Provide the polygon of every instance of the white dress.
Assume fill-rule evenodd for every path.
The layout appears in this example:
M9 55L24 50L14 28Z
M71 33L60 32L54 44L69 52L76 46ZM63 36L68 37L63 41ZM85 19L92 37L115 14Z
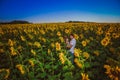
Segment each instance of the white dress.
M72 53L74 53L74 49L76 45L76 40L74 38L70 41L70 45L72 45L72 46L69 51Z

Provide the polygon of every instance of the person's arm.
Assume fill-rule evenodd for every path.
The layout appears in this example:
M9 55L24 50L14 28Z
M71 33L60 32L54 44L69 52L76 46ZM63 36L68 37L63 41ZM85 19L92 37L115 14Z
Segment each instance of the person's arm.
M73 44L73 42L70 43L70 48L72 48Z
M72 46L70 43L69 48L72 48L73 45Z
M67 48L71 48L73 45L73 43L71 41L70 44L67 44Z

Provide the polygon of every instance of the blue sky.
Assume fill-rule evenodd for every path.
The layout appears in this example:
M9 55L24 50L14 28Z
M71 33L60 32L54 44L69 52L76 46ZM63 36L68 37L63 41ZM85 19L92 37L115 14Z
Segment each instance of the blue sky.
M37 23L40 22L62 22L72 20L78 21L77 20L81 21L85 21L102 22L120 22L120 0L0 0L0 21L4 21L19 20L28 20L28 21Z

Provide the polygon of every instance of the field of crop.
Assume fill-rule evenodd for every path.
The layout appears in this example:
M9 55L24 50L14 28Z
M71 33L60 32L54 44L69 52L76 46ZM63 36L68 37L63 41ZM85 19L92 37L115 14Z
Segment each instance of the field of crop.
M1 24L0 27L0 80L120 80L120 24L112 24L86 23L51 23L47 24ZM74 65L71 63L69 53L67 48L66 50L66 45L64 41L64 36L68 36L72 33L73 33L75 37L76 41L75 53L74 54L75 58L74 61Z

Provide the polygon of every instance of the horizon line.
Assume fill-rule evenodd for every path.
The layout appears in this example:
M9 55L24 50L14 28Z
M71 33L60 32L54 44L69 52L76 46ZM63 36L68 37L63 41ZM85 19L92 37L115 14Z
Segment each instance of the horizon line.
M114 21L116 22L113 21L109 22L105 21L107 22L103 21L105 22L99 21L87 21L83 20L85 21L80 20L82 21L78 20L80 21L74 20L62 21L45 21L35 22L28 20L16 19L14 20L4 21L0 21L0 23L8 23L14 21L26 21L30 23L36 24L39 23L83 23L81 22L86 23L120 23L120 22ZM71 21L73 22L68 22Z

